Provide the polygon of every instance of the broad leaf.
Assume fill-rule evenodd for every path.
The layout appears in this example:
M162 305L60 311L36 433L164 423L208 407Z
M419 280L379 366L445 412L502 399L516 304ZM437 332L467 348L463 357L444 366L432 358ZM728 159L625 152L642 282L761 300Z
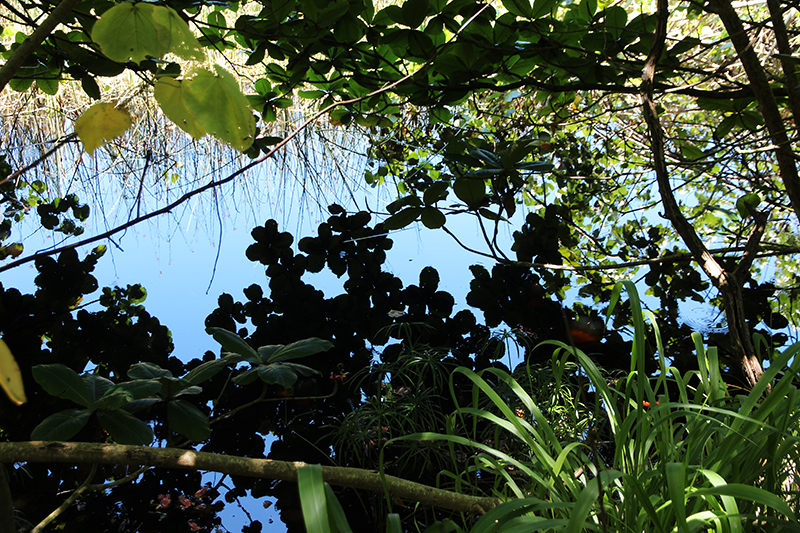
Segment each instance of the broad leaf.
M95 402L105 395L107 391L114 387L114 383L110 380L101 376L95 374L91 374L83 376L83 381L88 391L90 399Z
M168 118L183 130L196 139L203 137L207 132L195 119L193 115L187 108L184 101L183 92L183 86L181 81L171 77L160 77L155 85L154 95L162 110Z
M257 364L263 362L262 358L256 350L252 348L249 344L236 334L225 329L216 327L208 327L205 331L209 334L220 344L225 351L243 356L247 360Z
M276 345L260 347L258 351L263 361L268 362L284 361L303 357L330 350L334 345L329 341L313 337L285 345Z
M475 208L479 206L485 197L485 185L484 180L480 179L462 177L455 180L453 190L457 197L464 202L471 208Z
M172 376L172 372L152 363L143 362L141 363L137 363L131 366L127 373L128 377L132 379L145 380L157 379L165 376L170 377Z
M158 380L152 379L136 379L136 380L119 384L112 389L114 391L124 391L130 393L133 398L141 399L142 398L150 397L159 392L161 388L161 384Z
M88 407L93 401L87 388L85 383L76 372L62 364L51 364L47 365L38 365L32 368L33 378L43 387L46 392L54 396L71 400L76 403Z
M138 4L125 3L119 4L105 12L95 24L92 30L92 38L100 47L102 51L109 59L124 63L130 60L138 64L148 57L159 59L171 52L185 59L202 59L203 55L198 42L191 32L188 26L172 8L143 2Z
M198 409L189 403L183 400L176 400L168 403L168 416L170 428L174 431L185 436L195 442L202 441L208 439L211 433L210 423L208 417Z
M196 367L184 376L184 380L194 385L198 384L210 379L227 366L228 361L224 359L215 359L217 360L208 361Z
M96 149L119 137L131 127L131 120L129 114L124 109L116 108L113 104L100 102L93 105L76 120L74 127L75 132L83 144L86 152L92 155Z
M86 409L75 409L71 410L66 410L52 415L48 417L37 426L31 433L31 440L46 440L63 441L71 439L74 436L87 424L92 412Z
M229 72L215 64L216 74L206 69L198 69L182 83L182 96L186 107L201 127L213 135L227 142L234 148L242 152L246 151L253 143L255 136L255 120L247 100L242 93L236 80Z
M262 367L261 365L252 368L244 371L233 378L232 381L237 384L242 385L247 385L251 383L259 376L258 369Z
M154 434L149 425L125 411L120 409L105 411L98 411L97 416L102 428L107 431L113 440L119 444L142 445L149 445L154 440Z
M188 60L203 60L205 56L199 43L187 24L174 9L164 6L155 6L152 16L160 44L166 47L168 52Z
M307 366L295 363L287 362L283 362L281 363L276 363L289 369L294 372L303 376L318 375L322 374L319 371Z
M132 394L126 391L117 391L103 396L92 404L90 409L95 410L103 409L110 410L119 408L133 400Z
M286 388L292 387L297 380L297 373L286 365L282 364L270 364L257 367L257 374L259 378L267 384L272 385L280 385Z
M177 396L188 389L196 389L189 394L197 393L201 391L200 387L193 386L187 381L181 378L177 378L168 376L162 376L159 380L162 386L160 392L161 396L167 399L173 398Z

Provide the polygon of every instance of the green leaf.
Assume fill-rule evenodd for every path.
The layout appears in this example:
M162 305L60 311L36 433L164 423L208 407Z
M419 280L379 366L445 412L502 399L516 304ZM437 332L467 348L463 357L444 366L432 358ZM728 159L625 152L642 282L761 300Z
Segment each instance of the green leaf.
M202 412L191 404L183 400L176 400L168 403L168 417L170 429L185 436L195 442L199 442L208 439L211 433L210 423L207 415Z
M450 186L448 182L444 181L436 181L426 189L423 195L423 200L426 205L432 205L441 200L446 199Z
M204 60L205 56L200 45L187 24L174 9L164 6L155 6L152 15L158 38L167 49L167 51L187 60Z
M511 13L519 17L528 18L532 18L533 10L529 0L503 0L502 2L504 7Z
M42 440L65 441L70 439L78 433L88 422L92 412L86 409L78 410L66 410L49 416L38 425L34 429L31 434L31 440Z
M90 408L92 410L107 409L107 410L119 408L133 400L133 396L130 392L124 391L117 391L106 394L94 402Z
M185 59L203 59L204 57L199 44L186 23L173 9L145 2L135 4L127 3L119 4L103 13L92 29L92 40L99 45L104 55L110 59L123 63L130 60L138 64L148 57L160 59L166 54L171 52Z
M396 513L392 513L387 516L387 533L402 533L403 531L402 524L400 519L400 515Z
M425 207L422 211L420 219L425 226L430 229L437 229L442 227L446 221L445 215L437 209L433 207Z
M209 334L220 344L225 351L243 356L245 359L254 363L262 363L263 360L258 352L254 349L243 339L234 333L222 328L214 327L210 327L205 330Z
M83 379L84 383L93 402L97 401L107 393L115 385L112 381L96 374L84 375Z
M143 421L120 409L104 411L97 411L97 418L102 428L107 431L112 439L119 444L142 445L147 445L151 444L154 438L154 434L151 428Z
M262 365L257 366L244 371L233 378L232 379L233 382L240 385L247 385L253 382L253 381L259 377L258 370Z
M714 132L714 137L720 140L727 136L737 124L737 116L728 116L719 123Z
M270 362L285 361L303 357L330 350L334 345L329 341L313 337L285 345L271 345L258 348L258 352L264 362Z
M192 393L199 393L202 389L193 385L184 379L167 376L162 376L159 380L161 384L160 395L166 399L174 398L192 388L196 389Z
M39 89L46 94L51 95L55 95L58 91L59 79L37 79L36 84Z
M457 197L468 205L472 209L477 208L481 203L485 197L485 184L483 179L461 177L456 179L453 185L453 190Z
M154 96L166 116L183 130L196 139L203 137L207 132L197 121L186 106L184 101L183 88L182 82L174 78L165 76L158 79L155 85Z
M755 193L748 193L739 198L736 203L736 208L742 219L748 219L751 215L751 211L754 211L761 202L761 197Z
M332 488L326 483L324 483L325 493L327 500L328 515L339 533L353 533L347 521L345 513Z
M296 363L286 362L281 363L273 363L275 364L279 364L288 368L296 373L304 376L317 375L322 373L308 366Z
M210 379L227 366L228 362L224 359L218 359L205 362L193 369L182 378L193 385L196 385Z
M51 364L47 365L38 365L32 368L33 378L41 385L48 394L62 398L68 399L74 402L87 407L93 402L85 383L76 372L62 364Z
M272 364L268 365L261 365L257 367L257 375L263 382L269 385L280 385L286 388L290 388L297 380L297 373L295 372L288 366L283 364Z
M400 211L383 221L384 228L390 231L404 228L414 222L422 213L423 209L419 207L410 207Z
M537 19L545 16L551 13L551 12L558 2L558 0L534 0L531 12L530 18Z
M163 376L172 376L172 372L161 367L153 363L145 362L136 363L131 366L127 373L128 377L132 379L140 379L144 380L157 379Z
M307 533L330 533L330 527L327 510L327 502L322 475L322 469L320 465L306 465L297 469L297 481L303 515Z
M255 138L255 120L246 98L242 93L236 80L231 74L218 65L214 65L216 74L206 69L196 69L182 84L182 95L185 106L200 126L211 134L228 143L240 152L244 152L252 145Z

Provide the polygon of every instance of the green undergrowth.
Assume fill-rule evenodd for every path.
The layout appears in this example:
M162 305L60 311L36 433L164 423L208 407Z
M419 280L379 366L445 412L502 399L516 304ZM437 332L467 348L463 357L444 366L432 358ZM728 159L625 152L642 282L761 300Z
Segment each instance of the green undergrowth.
M427 531L528 533L533 531L668 532L799 531L797 474L800 401L795 380L800 358L795 357L800 346L793 345L774 358L756 387L747 394L728 386L721 377L717 348L705 347L699 333L694 335L699 371L683 373L670 366L653 314L642 311L633 283L622 283L615 289L611 310L625 287L634 319L632 369L625 377L608 377L586 354L562 343L553 343L552 391L574 391L575 396L544 400L532 390L527 379L516 379L502 370L492 368L476 373L461 366L453 372L473 382L472 398L449 418L450 430L445 433L417 433L390 440L423 443L435 440L461 450L466 447L473 451L459 471L442 471L440 485L466 494L495 495L505 501L476 520L470 517L433 524ZM350 530L332 492L323 487L321 475L301 477L300 490L309 533ZM660 370L654 375L645 374L645 340L648 333L656 343ZM386 531L403 531L398 515L390 515Z

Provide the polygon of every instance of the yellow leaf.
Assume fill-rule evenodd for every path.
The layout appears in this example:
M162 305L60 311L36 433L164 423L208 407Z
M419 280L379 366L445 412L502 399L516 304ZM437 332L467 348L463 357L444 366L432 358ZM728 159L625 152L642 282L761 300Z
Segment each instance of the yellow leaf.
M17 363L4 341L0 338L0 384L8 396L11 401L18 405L27 402L26 398L21 373Z
M82 142L86 151L92 156L95 149L122 135L131 125L130 115L123 109L115 108L112 104L101 102L93 105L79 117L75 123L74 130Z
M186 108L183 98L181 81L171 77L162 77L156 82L154 93L155 98L165 115L177 125L196 139L203 137L207 132L194 118L193 114Z

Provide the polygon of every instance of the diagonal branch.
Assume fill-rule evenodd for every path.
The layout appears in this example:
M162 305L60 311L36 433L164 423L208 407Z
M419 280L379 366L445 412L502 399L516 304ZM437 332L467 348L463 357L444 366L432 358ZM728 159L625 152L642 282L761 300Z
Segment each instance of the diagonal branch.
M44 21L35 29L33 33L20 44L5 63L0 69L0 93L4 89L7 84L23 65L28 58L39 45L50 35L57 25L63 21L71 10L78 4L80 0L62 0Z
M756 99L771 141L777 146L775 154L781 178L796 216L800 217L800 179L788 136L775 96L769 83L768 77L749 38L741 20L729 0L711 0L709 5L722 21L745 71ZM775 28L777 37L779 40L779 28ZM773 24L777 16L773 11ZM789 92L791 98L792 87ZM786 80L789 86L790 81Z
M297 481L297 470L306 464L301 462L291 462L216 454L183 449L92 443L40 442L0 442L0 463L29 462L109 464L156 467L218 472L232 475L290 481ZM449 491L387 475L382 477L378 472L355 468L322 466L324 480L333 485L367 490L382 493L386 490L392 496L426 505L454 511L482 515L502 502L498 498L473 496Z

